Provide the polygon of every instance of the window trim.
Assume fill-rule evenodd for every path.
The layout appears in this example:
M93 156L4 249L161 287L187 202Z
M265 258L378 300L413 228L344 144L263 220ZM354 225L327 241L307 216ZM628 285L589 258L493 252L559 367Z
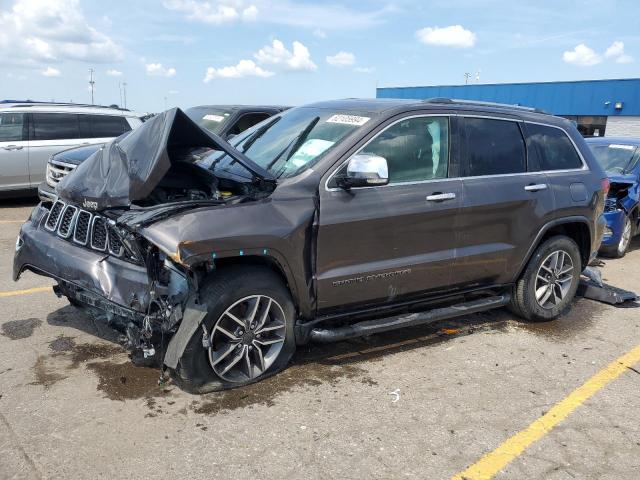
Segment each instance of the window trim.
M324 183L325 191L329 192L344 191L341 187L329 187L328 184L337 173L353 156L357 154L371 141L388 128L400 121L412 118L421 117L445 116L450 117L450 128L451 126L451 117L466 117L481 118L510 121L528 124L539 125L557 129L563 132L570 140L582 163L582 167L574 169L552 170L542 170L534 172L526 172L463 177L463 176L426 180L415 182L398 183L374 186L358 187L351 188L354 190L391 187L406 185L412 185L447 181L486 178L491 178L517 176L546 174L555 173L569 173L574 172L591 171L576 143L566 129L560 126L547 123L532 121L520 118L507 117L503 117L492 115L485 115L474 113L467 114L461 113L436 113L432 114L422 114L403 117L391 123L378 132L361 147L339 164ZM449 153L449 166L451 159L451 147ZM450 129L450 148L451 146L451 127Z
M389 124L376 133L352 154L348 156L345 160L341 162L329 176L325 182L325 191L344 191L339 187L329 187L329 183L338 172L349 162L351 158L358 154L380 135L387 130L400 122L416 118L439 117L446 117L448 122L448 133L449 141L447 165L447 175L449 174L451 162L452 138L451 118L455 115L448 113L435 113L433 114L421 114L405 116L396 120ZM430 179L417 181L387 183L386 185L355 187L351 190L358 190L371 188L392 187L410 185L415 185L439 181L443 181L454 180L459 177L448 177Z

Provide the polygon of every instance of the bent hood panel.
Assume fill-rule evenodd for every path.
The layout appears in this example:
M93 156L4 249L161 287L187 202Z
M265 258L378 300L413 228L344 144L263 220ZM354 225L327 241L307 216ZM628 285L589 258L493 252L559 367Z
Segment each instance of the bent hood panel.
M263 178L270 175L237 151L221 138L203 129L194 122L181 109L175 108L157 115L125 137L120 137L110 142L79 165L73 175L68 175L57 185L56 190L59 197L72 203L78 204L94 210L99 210L112 207L128 207L134 202L146 198L153 190L168 171L174 159L172 155L176 151L195 148L211 148L225 151L259 177Z

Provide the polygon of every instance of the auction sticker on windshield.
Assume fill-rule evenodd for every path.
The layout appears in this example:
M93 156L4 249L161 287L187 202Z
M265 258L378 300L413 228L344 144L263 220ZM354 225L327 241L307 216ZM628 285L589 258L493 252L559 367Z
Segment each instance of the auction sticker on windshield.
M332 116L325 121L328 123L334 123L350 125L361 126L365 124L370 118L370 117L359 116L351 115L337 114Z
M206 114L208 115L204 115L203 120L206 120L216 122L220 122L224 120L224 117L220 115Z
M614 144L610 144L609 147L610 148L618 149L631 150L635 149L637 147L630 145Z

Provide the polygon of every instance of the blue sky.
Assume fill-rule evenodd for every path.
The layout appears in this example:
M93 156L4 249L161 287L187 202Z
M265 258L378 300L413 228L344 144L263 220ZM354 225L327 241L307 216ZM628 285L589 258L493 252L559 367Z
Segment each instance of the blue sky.
M321 99L375 96L375 86L396 86L464 83L464 72L472 73L471 82L492 83L638 77L640 57L640 4L637 0L531 1L474 0L321 2L295 2L291 0L112 0L108 2L85 0L0 0L0 97L88 102L88 68L96 70L95 100L102 104L120 103L120 83L127 82L128 107L141 111L158 111L171 106L187 107L206 103L271 103L295 105Z

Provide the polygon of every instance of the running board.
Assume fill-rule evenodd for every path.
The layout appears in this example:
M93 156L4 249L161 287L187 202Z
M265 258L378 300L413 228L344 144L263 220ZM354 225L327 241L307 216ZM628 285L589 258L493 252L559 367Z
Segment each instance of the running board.
M340 341L362 336L380 333L401 328L415 326L475 313L503 306L510 302L511 295L506 293L499 296L493 296L481 299L416 313L399 315L380 319L370 320L331 329L325 328L313 328L310 333L310 340L321 343L328 343Z

